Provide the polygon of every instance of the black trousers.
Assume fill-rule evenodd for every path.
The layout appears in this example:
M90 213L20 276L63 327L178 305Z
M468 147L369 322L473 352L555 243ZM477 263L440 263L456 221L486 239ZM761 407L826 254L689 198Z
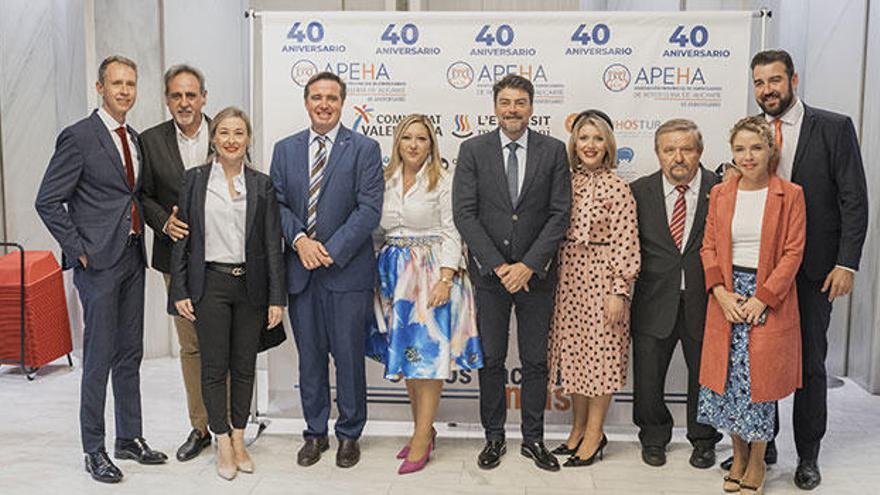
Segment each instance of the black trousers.
M248 297L245 276L238 277L206 269L205 275L204 294L195 307L195 323L201 354L201 376L203 397L208 415L209 428L216 434L228 433L230 429L227 419L231 417L232 427L239 429L245 428L249 414L254 382L256 357L259 344L259 333L267 325L267 307L253 304ZM229 397L227 397L227 376L229 376ZM227 409L227 402L232 411L230 415Z
M506 370L505 365L508 347L511 308L512 304L516 313L517 327L517 343L522 369L521 398L521 430L524 443L543 441L545 404L547 399L548 374L547 365L547 341L554 300L552 288L534 289L530 292L520 291L514 294L508 293L499 283L497 288L476 288L475 295L478 328L484 355L484 367L479 370L480 390L480 416L487 440L494 441L505 440L504 426L506 421Z
M102 270L75 268L74 279L82 303L84 320L83 353L80 411L80 423L83 452L94 453L105 448L105 406L108 378L112 378L115 415L115 433L117 439L132 439L142 436L142 416L139 373L143 351L143 330L145 265L139 242L132 242L125 250L119 261L112 267Z
M793 425L796 448L799 458L805 460L818 460L821 441L825 434L827 426L827 374L825 364L828 348L827 332L831 317L832 305L827 299L827 293L820 292L823 281L811 281L799 274L796 278L801 326L803 373L803 386L795 391L793 410ZM775 434L779 432L779 419L777 406Z
M640 334L633 334L633 385L634 389L633 420L640 430L639 437L642 446L665 447L671 440L673 424L673 419L664 399L666 378L669 366L676 344L681 343L688 371L687 402L687 437L692 446L713 447L723 437L714 428L696 421L699 392L699 377L702 342L694 339L688 334L683 299L680 299L678 317L672 333L666 339Z

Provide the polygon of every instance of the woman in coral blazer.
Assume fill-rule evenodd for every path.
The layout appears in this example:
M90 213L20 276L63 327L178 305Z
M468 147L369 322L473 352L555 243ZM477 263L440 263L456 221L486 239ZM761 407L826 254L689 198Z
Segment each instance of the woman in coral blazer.
M698 420L731 434L734 448L734 461L723 487L725 491L750 494L763 492L765 468L763 460L766 443L774 437L774 401L784 398L801 385L801 337L795 278L802 260L805 238L805 206L803 192L799 186L778 177L773 171L778 156L770 127L762 117L749 117L739 121L732 129L730 141L734 158L741 175L714 187L711 192L701 256L704 267L709 299L701 362Z

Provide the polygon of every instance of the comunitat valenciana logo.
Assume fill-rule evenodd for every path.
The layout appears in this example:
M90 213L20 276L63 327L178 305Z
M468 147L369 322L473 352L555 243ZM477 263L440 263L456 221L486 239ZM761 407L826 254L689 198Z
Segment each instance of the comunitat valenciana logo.
M365 104L363 105L354 105L353 108L356 115L352 125L352 130L357 133L359 129L362 124L369 124L372 118L374 111L374 109Z
M629 85L631 81L631 74L628 68L625 65L618 63L607 66L603 74L603 83L608 90L614 92L619 92L625 90Z
M294 63L291 69L291 78L295 84L301 87L305 87L306 84L312 76L318 73L318 66L310 60L302 59Z
M458 61L453 63L448 67L446 76L449 84L456 89L464 89L470 86L474 79L474 68L466 62Z

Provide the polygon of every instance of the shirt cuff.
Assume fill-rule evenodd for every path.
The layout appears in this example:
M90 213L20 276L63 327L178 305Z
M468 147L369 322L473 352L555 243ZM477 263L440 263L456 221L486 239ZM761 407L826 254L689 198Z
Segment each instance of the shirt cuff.
M858 271L852 268L841 265L835 265L835 268L840 268L844 270L848 271L854 274Z
M304 232L300 232L295 235L295 236L291 244L292 249L296 252L296 247L295 245L299 238L300 238L306 235Z

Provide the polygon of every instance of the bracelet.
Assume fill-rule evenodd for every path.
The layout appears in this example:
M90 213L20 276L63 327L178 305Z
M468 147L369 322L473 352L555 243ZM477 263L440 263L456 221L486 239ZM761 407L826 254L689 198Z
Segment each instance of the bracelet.
M445 277L441 277L440 281L450 287L454 286L453 285L453 282L451 278Z

